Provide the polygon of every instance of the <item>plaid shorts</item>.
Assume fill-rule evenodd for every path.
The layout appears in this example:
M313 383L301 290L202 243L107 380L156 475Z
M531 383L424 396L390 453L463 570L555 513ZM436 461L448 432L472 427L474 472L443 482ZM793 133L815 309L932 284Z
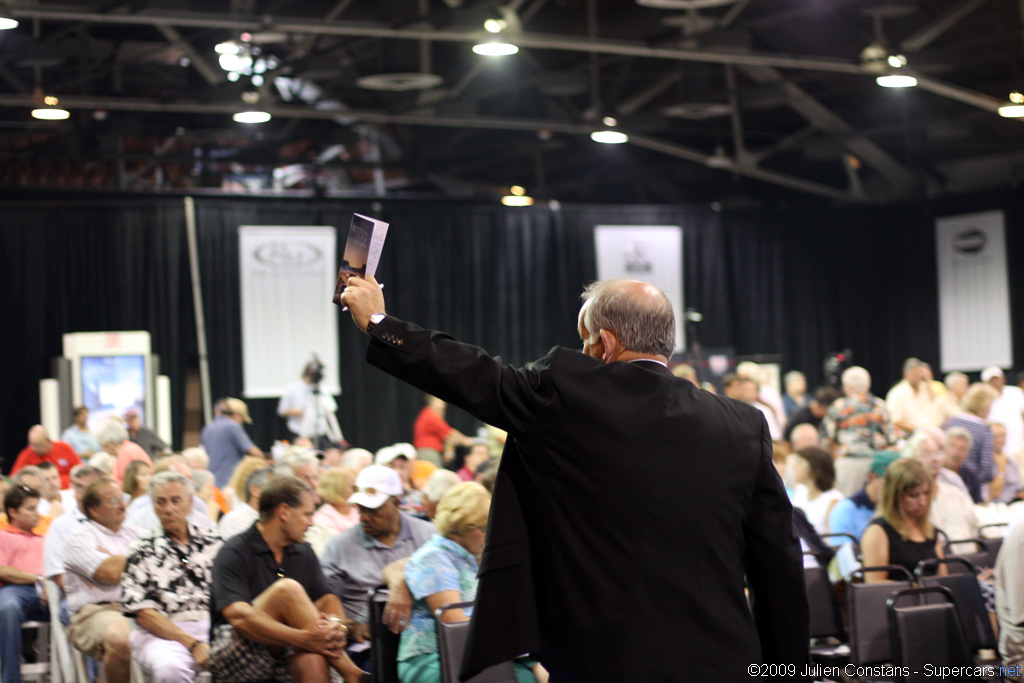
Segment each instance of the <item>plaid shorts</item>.
M249 640L238 633L227 623L218 626L215 632L208 665L211 674L216 681L224 683L254 683L262 681L291 681L288 663L293 649L289 647L280 660L272 655L266 645Z

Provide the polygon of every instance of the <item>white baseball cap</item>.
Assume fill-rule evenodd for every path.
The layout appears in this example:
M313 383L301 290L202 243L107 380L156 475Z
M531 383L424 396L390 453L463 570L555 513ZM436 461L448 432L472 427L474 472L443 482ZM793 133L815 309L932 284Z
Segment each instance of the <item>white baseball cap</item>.
M398 457L404 457L410 462L416 458L416 449L412 444L406 443L397 443L389 446L383 447L376 452L374 464L379 465L388 465Z
M1004 377L1003 370L996 366L988 366L981 372L981 380L984 382L988 382L994 377Z
M388 467L380 465L369 465L358 473L355 484L355 493L348 499L348 503L372 509L380 508L391 496L401 496L404 491L399 475L396 471Z

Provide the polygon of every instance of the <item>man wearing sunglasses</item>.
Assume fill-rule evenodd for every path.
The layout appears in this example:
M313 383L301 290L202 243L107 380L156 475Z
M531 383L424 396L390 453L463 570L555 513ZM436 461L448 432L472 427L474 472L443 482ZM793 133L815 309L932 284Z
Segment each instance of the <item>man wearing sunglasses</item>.
M461 670L463 676L530 652L549 670L551 683L701 681L744 681L763 664L776 664L787 680L807 680L809 625L800 547L792 532L793 511L772 460L772 443L763 414L742 402L710 394L671 374L666 364L675 347L675 321L671 301L657 288L634 279L595 282L585 290L577 322L583 351L557 347L525 368L510 367L479 348L387 315L382 290L372 277L350 277L341 298L358 328L369 333L369 363L509 433L495 485L486 543L479 569L479 586ZM753 596L753 610L745 597L745 580Z

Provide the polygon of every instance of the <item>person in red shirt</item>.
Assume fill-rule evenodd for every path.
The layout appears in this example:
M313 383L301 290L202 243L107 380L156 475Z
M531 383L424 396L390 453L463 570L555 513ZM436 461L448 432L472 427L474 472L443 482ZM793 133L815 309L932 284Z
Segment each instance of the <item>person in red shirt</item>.
M45 427L41 425L34 425L28 432L28 446L20 452L10 472L12 476L24 467L31 465L38 465L46 460L55 464L60 475L61 483L61 489L66 489L70 484L70 471L73 467L83 463L69 444L61 441L52 441Z
M29 621L49 621L49 614L42 599L42 568L44 537L32 532L40 517L37 511L40 495L36 489L17 483L5 494L3 506L11 524L0 533L0 667L0 680L21 683L20 664L22 623Z
M430 461L439 467L449 464L453 456L452 449L455 445L471 446L474 442L460 432L449 425L445 420L446 402L436 397L427 395L425 399L426 404L419 414L413 426L413 444L417 450L417 459Z

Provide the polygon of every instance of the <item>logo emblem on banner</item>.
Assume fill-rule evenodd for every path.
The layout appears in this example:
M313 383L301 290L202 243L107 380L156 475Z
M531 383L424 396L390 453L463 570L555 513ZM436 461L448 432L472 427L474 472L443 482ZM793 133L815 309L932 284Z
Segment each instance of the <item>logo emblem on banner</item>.
M307 242L299 241L277 241L265 243L255 250L254 256L258 262L268 267L278 269L301 269L316 263L323 258L323 254L319 248Z
M972 228L958 233L954 236L953 245L955 250L960 253L967 254L975 254L984 250L987 242L987 237L984 231L978 228Z

